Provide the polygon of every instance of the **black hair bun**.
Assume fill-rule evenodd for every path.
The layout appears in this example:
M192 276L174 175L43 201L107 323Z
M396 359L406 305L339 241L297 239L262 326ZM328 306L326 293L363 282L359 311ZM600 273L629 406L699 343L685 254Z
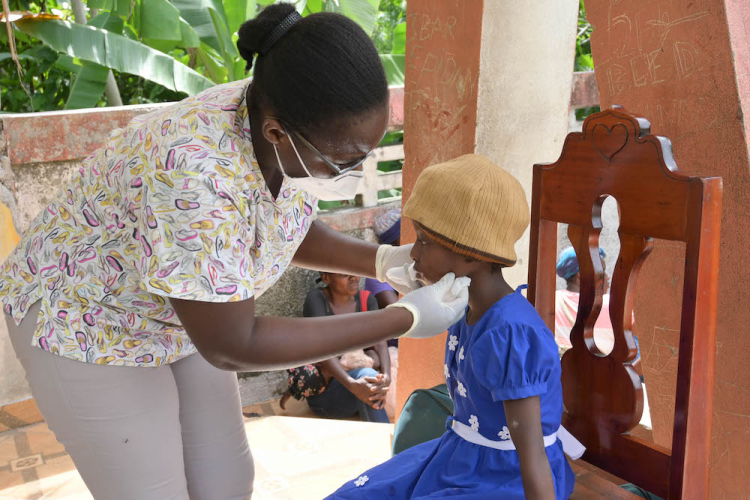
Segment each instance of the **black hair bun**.
M238 36L237 47L241 56L246 62L246 70L251 70L255 55L259 53L265 41L272 31L290 14L296 9L292 3L278 3L270 5L264 9L254 18L243 23L238 31Z

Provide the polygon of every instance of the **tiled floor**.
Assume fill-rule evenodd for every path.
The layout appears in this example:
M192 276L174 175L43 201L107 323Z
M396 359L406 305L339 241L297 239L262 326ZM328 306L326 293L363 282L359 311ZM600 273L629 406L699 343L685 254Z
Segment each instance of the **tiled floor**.
M304 402L290 400L284 412L275 400L242 408L246 418L246 429L253 453L256 469L254 500L321 499L349 479L390 457L390 443L392 425L316 419ZM0 432L0 500L75 500L92 498L70 459L43 421L34 424ZM33 404L22 407L26 413L17 415L17 422L26 423L40 418ZM0 422L12 423L0 410Z
M49 430L44 422L0 433L0 500L33 499L87 499L92 498L79 476L71 460Z

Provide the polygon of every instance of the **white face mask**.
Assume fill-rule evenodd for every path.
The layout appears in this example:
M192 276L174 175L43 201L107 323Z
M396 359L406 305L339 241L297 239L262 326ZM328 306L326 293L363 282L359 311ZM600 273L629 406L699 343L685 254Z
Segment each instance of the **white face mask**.
M277 148L273 145L279 166L283 175L299 188L307 192L322 201L332 201L349 200L355 197L360 183L363 177L363 172L353 170L332 178L317 178L312 176L300 156L294 143L290 137L290 141L300 163L307 174L307 177L295 178L290 177L285 173Z

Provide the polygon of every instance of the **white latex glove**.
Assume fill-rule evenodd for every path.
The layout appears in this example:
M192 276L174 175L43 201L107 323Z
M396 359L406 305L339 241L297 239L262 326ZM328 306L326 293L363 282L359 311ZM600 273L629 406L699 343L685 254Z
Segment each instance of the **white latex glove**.
M421 288L422 284L416 280L416 272L414 269L414 262L398 267L389 269L386 274L387 283L400 293L406 295L415 290Z
M410 311L414 318L412 326L402 337L421 338L428 338L442 333L462 318L468 303L468 289L472 279L467 277L455 278L454 273L448 273L438 282L432 285L425 286L408 294L396 303L387 307L403 307Z
M379 281L388 283L401 294L406 294L414 289L399 285L395 286L388 278L387 273L390 269L403 267L406 264L412 264L413 260L410 255L413 244L409 244L401 246L381 245L378 249L376 256L376 277Z

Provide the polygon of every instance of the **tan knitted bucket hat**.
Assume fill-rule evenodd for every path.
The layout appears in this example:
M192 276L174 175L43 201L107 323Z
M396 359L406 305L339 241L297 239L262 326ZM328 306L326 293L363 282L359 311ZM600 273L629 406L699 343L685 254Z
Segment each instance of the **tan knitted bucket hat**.
M514 246L523 234L530 221L529 208L524 190L516 178L482 155L469 154L425 169L418 178L412 194L404 207L403 214L421 225L427 235L432 239L452 251L479 260L513 266L517 259Z

